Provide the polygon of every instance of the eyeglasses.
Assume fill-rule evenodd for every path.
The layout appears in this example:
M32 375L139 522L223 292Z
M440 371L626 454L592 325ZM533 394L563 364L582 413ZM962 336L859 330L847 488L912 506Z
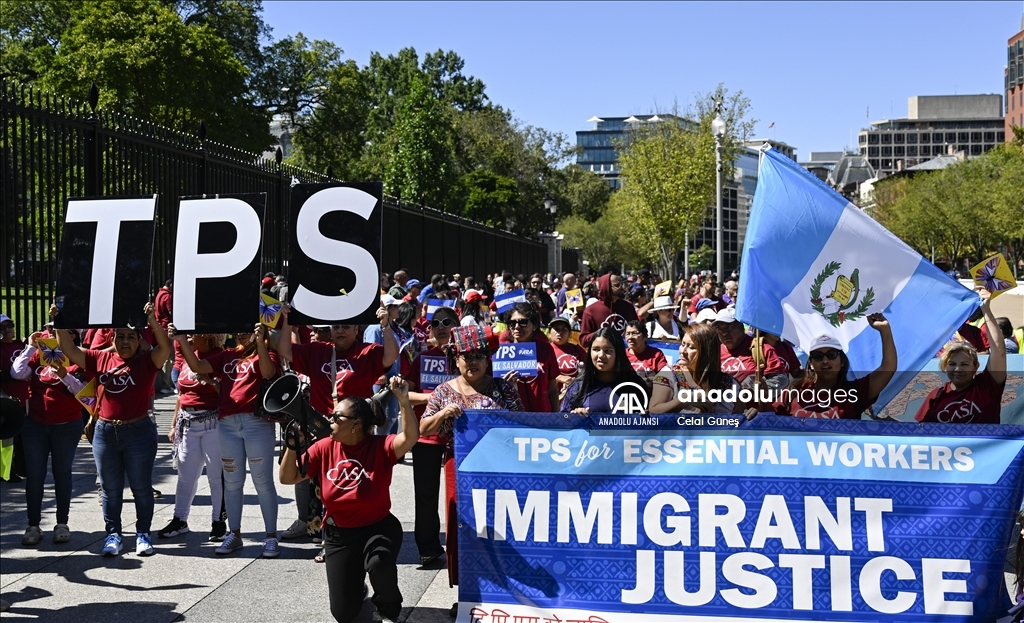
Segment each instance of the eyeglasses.
M449 318L444 318L439 320L435 319L430 321L430 327L435 329L442 326L448 328L454 325L454 321Z
M624 336L628 338L631 337L641 337L643 334L637 331L632 331L624 333Z
M530 325L530 321L526 319L519 319L517 320L509 320L507 324L511 328L513 327L524 328Z
M840 355L840 351L835 349L824 350L815 351L809 354L809 361L819 362L826 359L830 360L830 361L838 359Z
M464 358L467 362L477 360L487 360L489 357L489 353L485 351L471 351L460 353L460 356Z

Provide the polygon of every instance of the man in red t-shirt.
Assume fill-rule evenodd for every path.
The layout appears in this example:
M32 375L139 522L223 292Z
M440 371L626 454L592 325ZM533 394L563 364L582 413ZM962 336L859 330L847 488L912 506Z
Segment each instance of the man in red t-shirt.
M660 372L668 367L668 362L661 350L646 344L647 334L646 326L642 322L632 321L627 326L624 336L627 343L627 356L633 368L648 386L648 392L653 387L654 377Z
M616 274L605 274L598 279L598 301L586 307L581 318L581 326L580 343L585 347L589 346L592 334L602 327L610 327L614 329L621 335L625 330L626 325L629 321L638 319L635 307L628 301L624 299L624 280Z
M398 357L398 347L394 331L386 330L382 331L384 345L368 344L361 341L361 333L358 325L344 324L332 324L332 344L313 342L306 344L293 344L290 339L292 332L288 322L289 307L284 307L277 344L278 353L285 360L290 361L294 370L310 378L310 404L318 413L327 416L334 411L331 372L333 358L336 376L334 380L338 399L349 397L370 398L373 394L373 386ZM388 310L382 306L376 313L383 329L389 329Z
M558 315L549 324L549 340L557 361L558 373L557 381L560 396L564 395L564 388L574 380L583 366L588 353L583 348L576 344L570 343L571 326L568 320Z
M718 312L716 319L712 326L717 333L721 342L720 351L721 371L731 376L745 387L751 387L754 382L756 367L751 350L752 338L745 333L742 323L736 321L734 308L727 308ZM789 385L789 366L774 347L764 341L762 348L766 365L762 372L765 385L772 389L782 389Z

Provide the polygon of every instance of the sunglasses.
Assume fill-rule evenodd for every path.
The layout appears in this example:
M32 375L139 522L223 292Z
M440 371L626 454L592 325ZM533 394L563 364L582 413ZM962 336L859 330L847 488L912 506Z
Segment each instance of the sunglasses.
M835 349L831 349L823 351L815 351L809 354L809 360L816 362L822 361L826 359L831 361L838 359L840 355L840 351Z
M443 326L443 327L447 328L451 327L455 324L453 320L449 318L445 318L441 319L435 319L430 321L430 327L435 329Z
M460 355L467 361L481 360L486 360L489 358L489 354L485 351L468 351L470 352L460 353Z
M349 416L338 413L333 413L330 418L333 422L338 424L342 424L343 420L357 420L360 418L353 416Z
M515 327L524 328L530 325L530 321L526 319L520 319L518 320L511 320L507 323L510 328Z

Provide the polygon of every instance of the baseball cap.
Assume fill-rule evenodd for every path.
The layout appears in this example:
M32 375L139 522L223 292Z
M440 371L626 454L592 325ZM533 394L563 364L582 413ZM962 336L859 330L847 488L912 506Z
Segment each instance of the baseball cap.
M262 281L262 285L265 286L272 286L276 284L276 282L274 278L269 277L265 277Z
M466 294L464 299L466 303L471 303L478 302L481 300L486 300L488 297L475 290L471 290Z
M721 310L715 315L714 322L718 322L729 323L736 322L735 312L735 308L728 307Z
M407 290L412 288L418 286L422 288L422 285L420 281L416 279L409 279L406 284L406 288Z
M13 320L10 317L5 314L0 313L0 323L7 322L12 322L13 324Z
M571 324L569 320L561 316L555 316L552 320L548 322L548 327L552 327L556 323L564 323L566 326L571 328Z
M717 313L713 310L709 308L705 308L699 312L693 322L693 324L699 324L707 322L714 322L717 317Z
M817 337L812 340L807 351L809 353L819 349L832 348L840 351L844 351L842 344L835 338L826 334L824 334Z
M331 325L312 325L312 329L318 330L331 329Z
M714 300L706 298L699 300L696 305L696 310L700 311L702 309L714 306L716 303Z
M388 294L382 294L380 298L381 304L382 306L387 307L400 305L401 303L398 299Z

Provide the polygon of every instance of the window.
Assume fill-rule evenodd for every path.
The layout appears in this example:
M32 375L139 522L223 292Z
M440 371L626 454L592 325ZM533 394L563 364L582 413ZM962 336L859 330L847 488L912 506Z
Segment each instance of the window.
M995 140L995 133L990 131L991 132L985 132L984 135L984 141L988 143L994 142Z
M868 135L868 143L871 144L878 144L879 142L879 138L877 134L872 134Z
M877 159L872 159L868 161L872 168L877 169L879 168L879 160Z
M871 157L877 157L879 154L879 149L877 146L873 146L868 148L868 156Z
M881 162L881 167L884 169L892 169L893 167L893 161L890 159L883 159Z
M892 134L886 133L885 133L881 135L881 141L883 144L887 144L892 142Z
M987 144L985 145L984 146L983 151L987 152L995 147L995 145L991 144Z
M892 156L892 147L888 146L883 146L881 149L881 154L883 157L886 156Z
M953 143L957 141L957 137L955 132L948 132L946 133L945 134L945 142L949 143Z
M902 133L898 133L894 135L894 143L899 144L903 144L905 141L905 135Z
M942 144L944 141L944 135L941 133L933 133L932 142L935 144Z
M860 134L858 137L858 141L861 145L862 144L866 143L868 137L864 134Z
M920 143L925 144L932 142L931 141L931 135L928 133L924 133L920 134Z
M982 133L980 132L971 132L970 134L970 138L971 142L981 142L982 140Z
M859 155L864 156L868 155L867 154L867 148L863 147L860 147L859 150Z
M970 139L969 138L969 132L959 132L957 135L957 141L960 143L968 143Z
M996 133L996 141L999 142L1004 142L1005 140L1005 136L1004 132L1001 132L1001 131Z
M908 133L906 136L906 142L909 144L916 144L918 141L918 135L915 133Z
M896 146L894 149L894 155L897 156L904 156L905 154L905 147L901 146Z
M906 154L907 156L916 157L918 154L918 147L916 146L908 146L906 149Z

